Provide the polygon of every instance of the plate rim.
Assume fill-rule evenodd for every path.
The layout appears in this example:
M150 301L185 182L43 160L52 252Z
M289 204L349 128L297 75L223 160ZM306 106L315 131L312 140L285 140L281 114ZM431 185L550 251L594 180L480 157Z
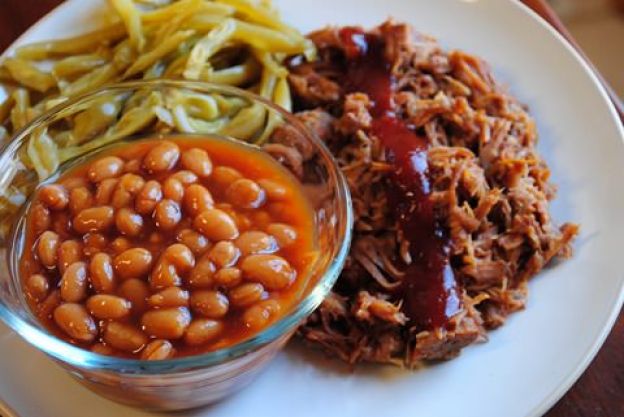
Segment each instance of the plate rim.
M610 334L624 306L624 273L620 275L619 294L614 300L607 320L603 323L598 336L584 353L581 360L564 376L553 390L542 399L529 413L529 417L537 417L543 415L555 405L572 387L584 373L595 358ZM548 22L537 13L519 0L508 0L511 5L527 15L548 31L565 50L572 55L575 60L589 77L608 109L610 117L616 128L620 141L624 145L624 124L617 113L616 109L607 92L605 87L598 77L596 72L578 50L572 46L570 42Z
M543 399L528 412L527 417L537 417L541 416L553 407L570 389L583 374L595 358L610 334L624 306L624 272L619 279L619 293L610 307L610 312L607 318L602 324L598 335L590 346L582 355L581 359L562 376L554 389L544 395ZM571 54L573 58L592 82L594 88L599 94L603 102L607 107L611 121L615 127L621 142L624 146L624 124L621 120L613 103L607 93L606 89L586 59L572 46L568 40L549 23L532 9L519 0L506 0L510 7L513 7L537 23L548 32L567 53ZM0 59L12 53L16 46L23 43L25 39L38 31L41 26L55 15L66 8L68 9L80 0L65 0L39 19L8 45L0 55Z

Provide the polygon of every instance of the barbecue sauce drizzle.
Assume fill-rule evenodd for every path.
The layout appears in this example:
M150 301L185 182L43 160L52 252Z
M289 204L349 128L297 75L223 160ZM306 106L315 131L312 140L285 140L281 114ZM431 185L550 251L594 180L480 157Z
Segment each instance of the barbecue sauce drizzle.
M410 242L411 264L407 267L402 290L404 294L403 310L418 330L446 327L451 317L461 310L460 291L449 262L450 244L447 232L435 217L428 174L427 150L428 143L395 114L393 98L394 84L390 66L384 58L384 44L380 37L364 33L361 29L346 27L338 33L345 47L348 63L346 91L366 93L374 104L371 113L373 117L371 133L380 139L388 153L389 160L394 166L387 195L403 234Z

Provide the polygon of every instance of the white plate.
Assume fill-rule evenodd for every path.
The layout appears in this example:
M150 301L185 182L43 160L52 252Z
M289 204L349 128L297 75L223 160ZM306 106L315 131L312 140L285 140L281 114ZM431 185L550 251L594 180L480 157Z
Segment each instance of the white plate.
M460 48L479 55L491 63L498 78L509 85L512 92L529 105L538 122L542 151L553 171L553 178L560 188L559 198L552 206L555 219L581 222L582 228L574 258L544 272L530 284L531 293L526 311L513 315L503 328L491 333L489 343L470 347L456 360L413 372L371 367L352 373L336 371L334 363L292 348L283 353L252 386L221 404L187 414L194 416L332 416L533 416L542 414L566 391L588 365L609 332L622 303L624 278L619 261L624 225L624 159L623 132L600 84L580 59L554 31L517 2L498 0L277 0L286 20L306 31L331 23L375 25L390 15L413 24L418 29L438 37L446 48ZM114 404L87 391L37 351L0 325L0 393L23 417L148 416L144 412ZM99 0L69 0L25 34L19 42L62 36L82 30L97 21Z

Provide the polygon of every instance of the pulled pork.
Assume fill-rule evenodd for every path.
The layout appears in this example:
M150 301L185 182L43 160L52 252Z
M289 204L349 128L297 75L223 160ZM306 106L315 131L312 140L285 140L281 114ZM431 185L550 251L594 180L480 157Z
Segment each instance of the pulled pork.
M412 32L409 26L389 21L367 33L383 40L385 58L393 74L393 100L396 114L428 142L428 174L437 215L448 231L450 242L450 264L461 289L462 308L445 327L422 329L412 324L402 308L404 300L400 291L406 268L410 263L409 236L402 236L386 196L391 166L384 147L371 131L371 99L362 92L345 91L347 69L351 53L341 39L339 28L328 28L309 35L319 49L319 59L311 63L296 62L292 65L290 79L298 117L324 140L337 159L351 189L355 213L354 240L346 265L332 293L298 331L302 337L351 364L363 361L386 363L412 367L424 360L448 359L457 355L463 346L486 339L486 331L502 325L509 314L524 307L527 295L527 281L554 258L571 256L570 243L579 230L575 224L555 225L549 215L548 204L555 194L555 187L549 183L549 169L536 150L537 134L534 121L523 106L496 83L487 64L478 58L459 51L444 52L433 38ZM296 155L282 156L297 163L312 157L304 148ZM288 145L288 135L284 134L283 142Z

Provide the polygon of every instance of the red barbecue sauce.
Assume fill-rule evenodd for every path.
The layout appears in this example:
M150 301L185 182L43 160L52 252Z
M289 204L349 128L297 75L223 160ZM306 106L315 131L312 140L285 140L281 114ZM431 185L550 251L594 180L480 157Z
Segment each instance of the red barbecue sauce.
M394 210L404 236L410 240L410 252L412 262L407 269L402 291L405 295L403 310L415 326L420 329L430 329L447 326L450 318L461 309L458 285L449 262L449 239L445 230L435 217L428 174L427 152L428 142L410 129L408 125L397 117L393 110L394 106L392 95L394 82L389 65L384 58L384 44L379 37L364 33L360 28L345 28L340 31L341 39L345 45L349 64L346 85L347 91L366 93L374 104L371 113L373 117L371 133L380 139L387 150L394 169L391 175L391 186L387 192L389 201Z

